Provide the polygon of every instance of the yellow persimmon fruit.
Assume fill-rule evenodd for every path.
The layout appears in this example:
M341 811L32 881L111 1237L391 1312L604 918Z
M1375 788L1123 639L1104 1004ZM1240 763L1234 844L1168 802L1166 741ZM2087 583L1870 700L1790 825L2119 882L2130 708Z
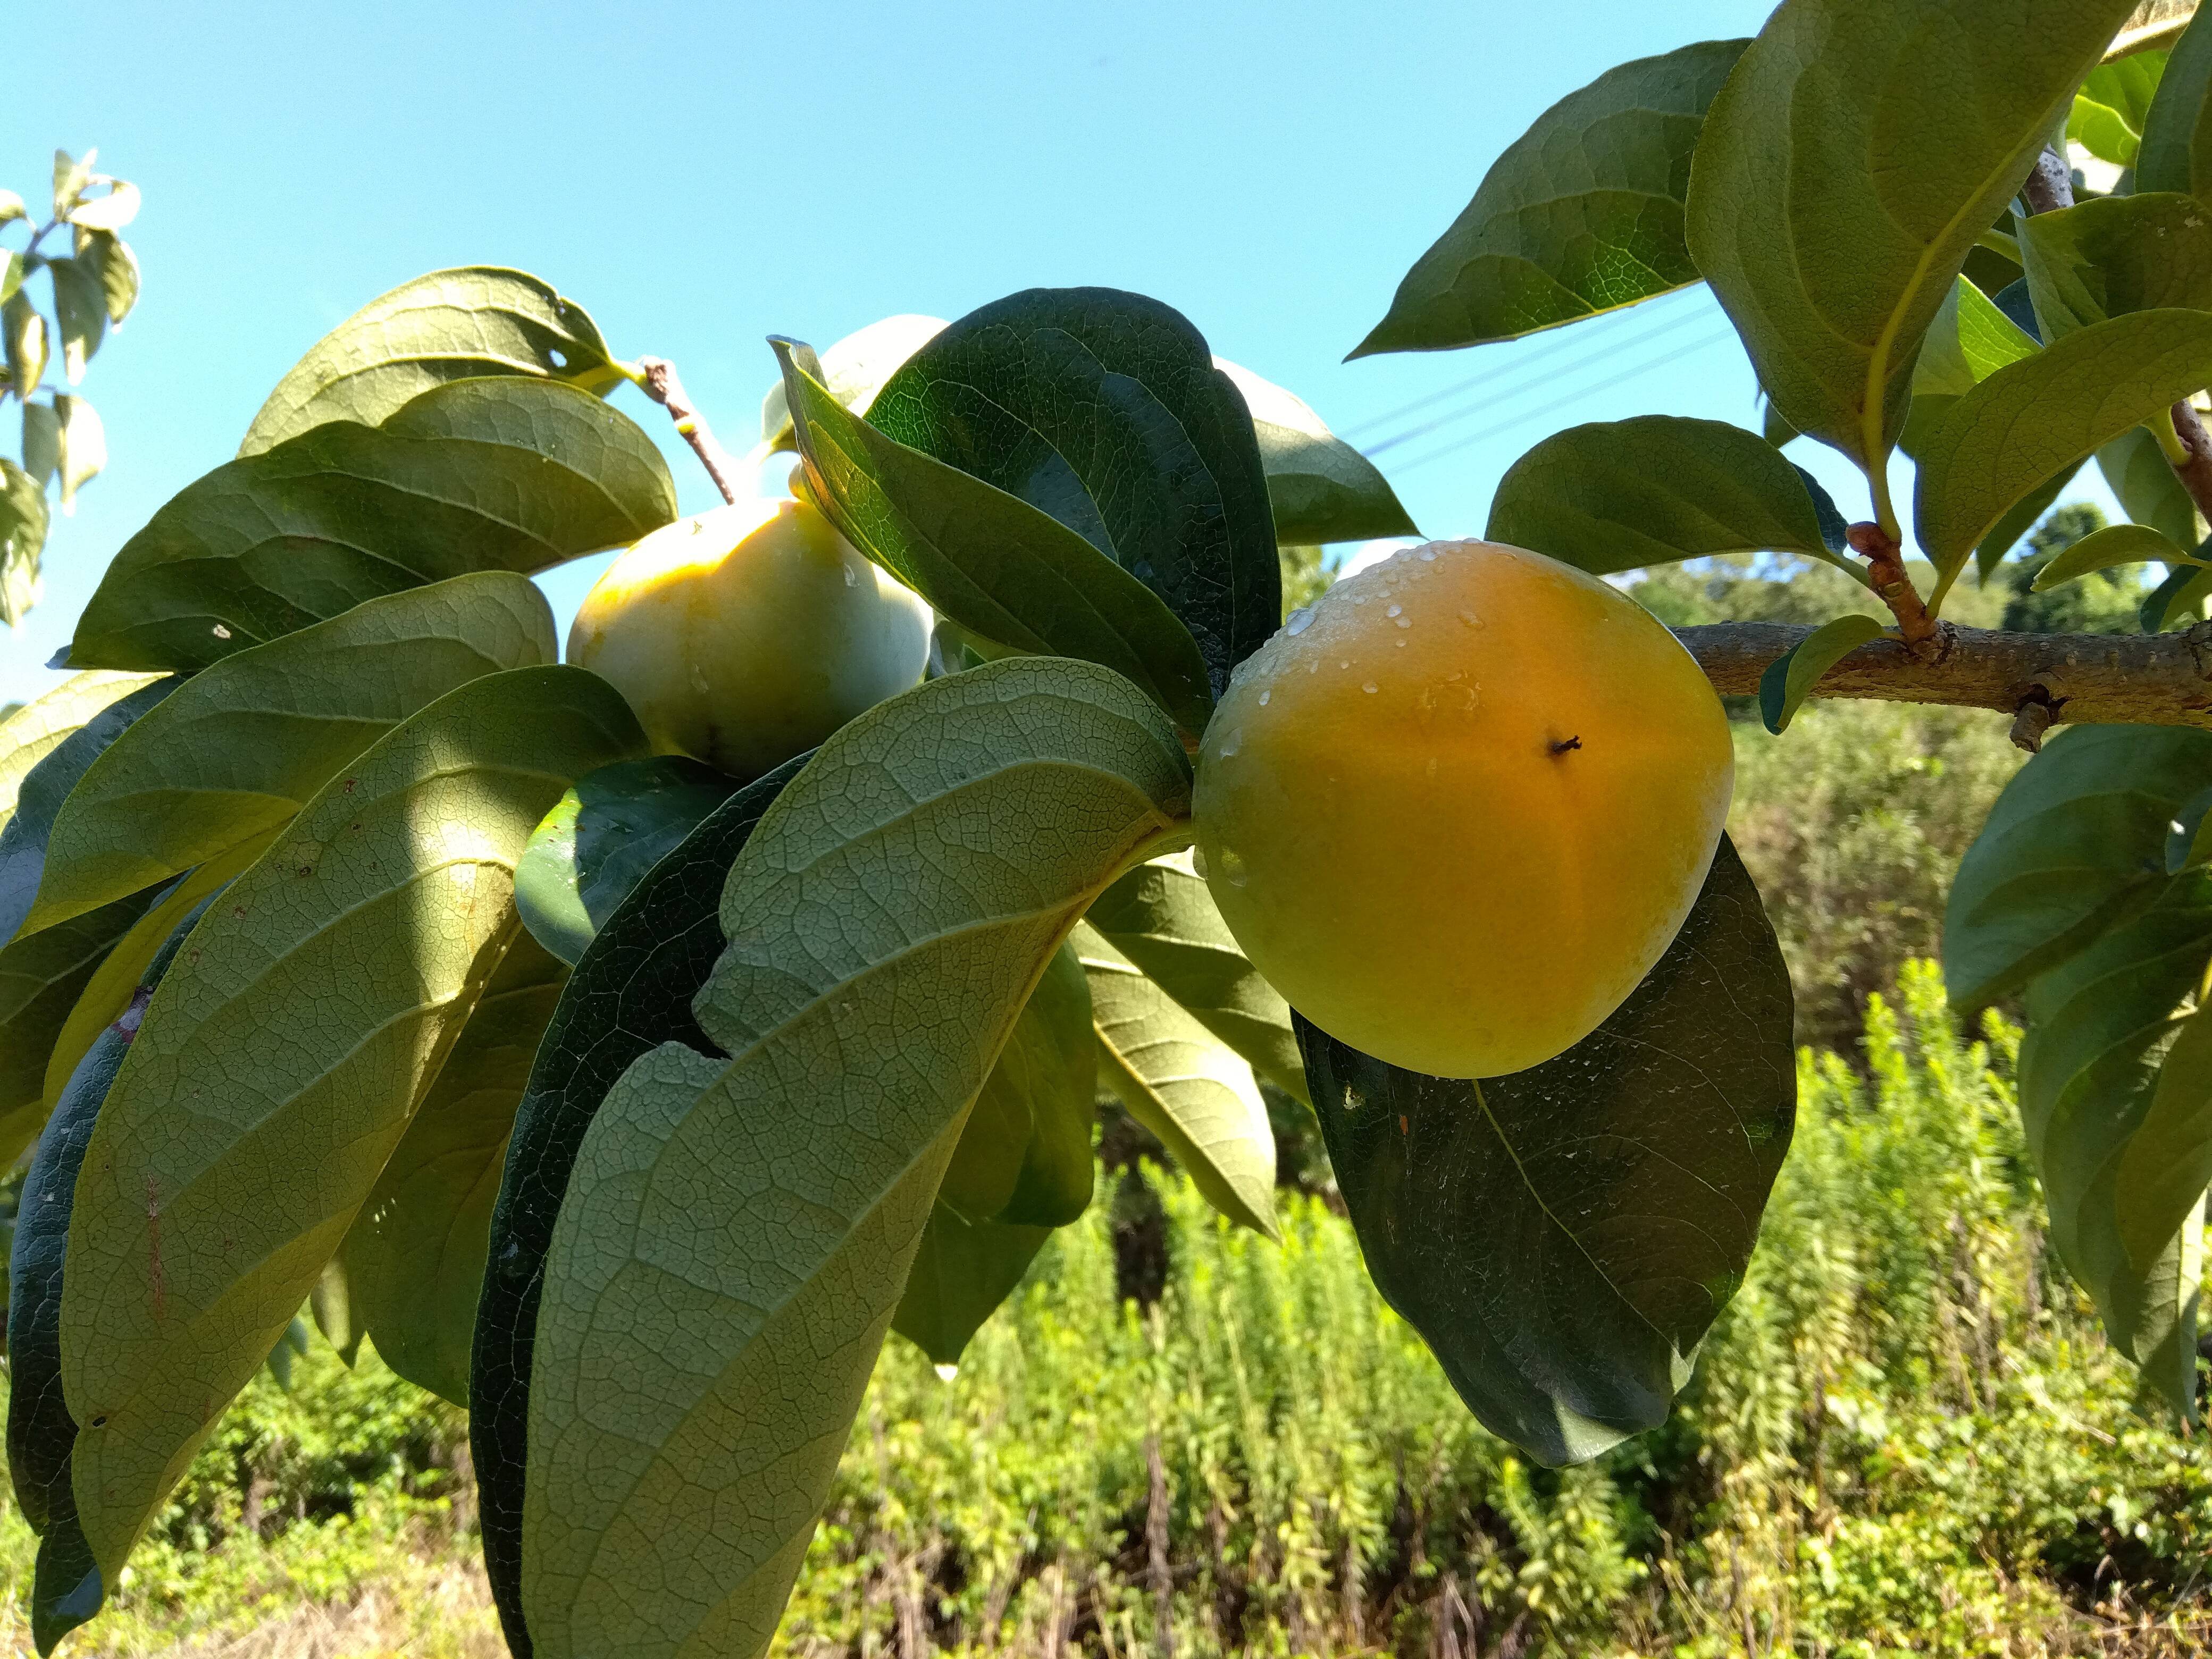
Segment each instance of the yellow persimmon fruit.
M688 755L747 780L818 744L853 717L920 681L927 662L933 615L925 602L848 544L816 507L794 499L744 501L675 522L647 535L622 555L586 595L568 634L568 661L600 674L624 695L656 750Z
M1307 1018L1337 1039L1399 1066L1445 1078L1508 1075L1557 1056L1601 1024L1654 966L1685 921L1713 860L1730 797L1734 759L1725 711L1692 659L1658 621L1607 582L1532 552L1478 541L1412 548L1339 583L1242 665L1206 728L1198 758L1194 829L1208 885L1234 936L1259 970Z

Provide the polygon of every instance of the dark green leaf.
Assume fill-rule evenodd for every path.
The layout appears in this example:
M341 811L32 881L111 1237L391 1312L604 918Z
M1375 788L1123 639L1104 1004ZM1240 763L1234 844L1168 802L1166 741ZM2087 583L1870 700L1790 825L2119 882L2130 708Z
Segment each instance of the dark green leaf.
M55 308L65 376L70 386L81 384L87 363L102 343L108 323L106 297L98 273L72 258L52 259L47 266L53 282Z
M2185 1213L2148 1261L2130 1257L2128 1223L2118 1200L2119 1174L2155 1095L2161 1048L2172 1033L2174 1009L2201 981L2212 945L2212 875L2197 871L2165 887L2154 908L2109 933L2027 988L2028 1029L2019 1055L2020 1108L2030 1151L2044 1188L2054 1252L2094 1299L2113 1345L2139 1366L2146 1387L2186 1418L2193 1417L2197 1367L2196 1318L2203 1212Z
M156 994L94 1130L72 1221L63 1321L63 1361L70 1409L79 1422L76 1488L84 1530L110 1583L228 1401L259 1366L338 1247L519 927L511 903L512 866L530 830L574 777L645 746L633 716L611 688L584 671L556 665L507 671L471 680L390 732L319 793L194 931L189 975L171 976Z
M1086 923L1075 930L1073 942L1089 978L1103 1081L1140 1124L1158 1139L1213 1206L1230 1219L1273 1237L1279 1237L1273 1206L1276 1148L1270 1121L1250 1066Z
M1885 633L1884 624L1874 617L1853 614L1838 617L1815 629L1763 671L1759 692L1763 721L1769 732L1780 735L1827 672L1856 648Z
M487 1269L477 1311L469 1387L471 1451L477 1478L486 1571L509 1646L519 1659L529 1659L530 1644L521 1606L522 1536L530 1382L545 1254L584 1133L615 1081L629 1064L665 1041L711 1049L690 1009L725 945L717 908L731 864L769 805L810 758L802 755L738 791L709 815L619 902L577 962L541 1043L514 1120L490 1226Z
M2149 429L2136 425L2100 447L2096 453L2100 471L2131 520L2154 528L2180 545L2191 546L2197 542L2195 507Z
M2138 190L2202 194L2212 183L2212 123L2205 119L2208 88L2212 88L2212 19L2200 10L2174 45L2142 126L2135 181Z
M534 831L516 869L516 901L522 920L539 944L562 961L574 964L600 926L646 873L737 789L736 781L684 756L657 756L621 763L578 781Z
M1918 539L1947 583L2009 507L2048 478L2212 381L2212 313L2167 309L2138 312L2076 329L2037 354L2001 368L1960 399L1920 454L1915 510Z
M9 1166L33 1142L46 1116L46 1075L50 1054L77 1002L108 953L148 910L157 895L148 893L121 902L0 948L0 1156Z
M806 349L775 341L793 406L807 488L846 538L911 587L945 617L1003 648L1097 661L1139 684L1188 731L1201 731L1212 708L1207 662L1190 631L1157 593L1056 519L985 482L891 439L837 404L805 362Z
M103 1031L70 1079L26 1172L9 1261L8 1346L10 1384L7 1426L8 1463L18 1505L41 1540L31 1600L34 1641L41 1655L49 1654L60 1637L96 1614L104 1600L103 1580L78 1522L71 1480L71 1454L78 1426L65 1404L60 1349L63 1273L78 1171L95 1122L153 994L208 900L204 899L173 928L126 1007Z
M2170 826L2184 803L2212 783L2212 732L2182 726L2074 726L2055 734L2007 786L1960 865L1948 902L1943 933L1943 970L1954 1004L1968 1009L2006 994L2077 954L2126 914L2154 899L2166 881L2166 843Z
M531 1389L523 1581L530 1636L539 1659L714 1653L744 1659L765 1650L799 1568L967 1112L1051 953L1099 890L1187 819L1191 778L1181 741L1142 691L1105 670L1068 660L1017 658L929 682L865 714L832 737L766 815L733 866L720 910L729 945L694 1011L728 1060L666 1042L625 1071L586 1133L548 1253Z
M610 391L621 379L590 316L537 277L497 267L468 267L431 272L382 295L325 337L282 380L255 418L240 450L240 457L259 454L327 422L344 422L374 426L427 391L448 382L482 376L531 376L569 381L594 394Z
M1267 479L1249 411L1231 379L1216 368L1203 337L1176 311L1140 295L1102 289L1026 290L975 310L937 334L888 380L869 410L868 424L886 435L1019 498L1073 530L1158 594L1198 641L1217 697L1232 669L1280 626L1280 578Z
M1876 476L1878 495L1886 501L1884 463L1903 426L1918 347L1979 235L2014 194L2081 83L2131 9L2130 0L1956 0L1943 5L1869 5L1860 0L1783 0L1710 108L1692 166L1687 206L1688 247L1742 337L1761 381L1791 425L1844 451ZM2042 469L1988 517L2054 471L2062 457Z
M1362 1055L1300 1020L1307 1068L1334 1168L1377 1288L1429 1342L1459 1393L1485 1425L1549 1465L1578 1461L1663 1421L1709 1327L1740 1285L1769 1191L1790 1142L1796 1101L1790 978L1756 891L1725 841L1687 923L1658 964L1617 1012L1564 1055L1512 1077L1480 1081L1434 1079Z
M2158 561L2179 566L2203 564L2153 528L2134 524L2108 526L2068 546L2035 572L2032 590L2041 592L2093 573L2124 565Z
M0 622L14 628L36 603L41 591L40 556L48 531L49 517L43 486L15 464L0 457Z
M1685 237L1683 206L1693 152L1706 109L1748 43L1733 40L1705 42L1616 67L1548 109L1491 167L1468 206L1401 281L1387 316L1351 355L1447 349L1509 338L1635 303L1698 279Z
M96 275L110 325L120 325L134 308L142 289L141 273L136 257L127 243L110 231L80 228L76 237L76 259Z
M1723 422L1664 415L1575 427L1546 439L1513 465L1497 488L1486 532L1487 539L1526 548L1599 574L1703 556L1765 550L1793 552L1857 569L1832 552L1799 471L1759 435Z
M446 692L490 672L552 663L559 656L551 614L544 596L524 576L483 571L374 599L318 624L231 655L175 688L126 735L118 733L91 760L55 817L28 926L39 928L177 875L279 827L375 740ZM0 895L8 886L6 835L0 831Z
M1381 471L1358 451L1334 435L1302 398L1235 364L1217 357L1215 365L1233 381L1249 410L1263 467L1278 544L1321 544L1420 533Z
M2028 288L2045 340L2054 343L2077 328L2124 314L2156 308L2212 309L2212 211L2193 197L2172 193L2140 194L2083 201L2075 206L2032 216L2022 226L2021 243Z
M2063 469L2008 509L1995 526L1975 547L1975 561L1979 579L1984 585L1994 570L2033 530L2079 472L2078 464Z
M1244 957L1187 851L1151 860L1124 875L1095 903L1085 920L1105 941L1267 1080L1303 1103L1310 1100L1288 1004Z
M629 418L573 386L507 377L439 386L374 428L338 421L212 471L173 498L116 556L80 620L70 656L74 665L198 669L227 655L336 616L365 600L477 570L501 569L529 574L587 552L629 543L676 517L674 486L658 448Z
M2129 1261L2138 1272L2150 1273L2196 1210L2202 1227L2201 1208L2208 1186L2212 1186L2212 1015L2201 1007L2185 1022L2166 1054L2148 1109L2121 1155L2112 1198ZM2202 948L2212 955L2212 937L2205 938Z
M516 935L346 1237L341 1254L352 1320L395 1373L458 1404L466 1405L472 1336L484 1276L490 1220L516 1109L568 972L567 967L524 933Z
M2174 570L2142 600L2137 615L2143 632L2156 633L2174 626L2192 625L2203 617L2203 601L2212 593L2212 571L2186 567ZM2200 546L2200 553L2212 551L2212 547Z
M1015 1289L1053 1231L1052 1228L967 1219L942 1202L934 1207L926 1225L890 1328L916 1345L939 1368L955 1367L972 1336Z
M178 677L166 677L141 686L99 711L36 763L22 781L14 815L0 830L0 943L15 939L31 913L47 859L51 836L65 801L92 767L133 725L185 684ZM150 885L150 881L138 881L106 896L111 902Z

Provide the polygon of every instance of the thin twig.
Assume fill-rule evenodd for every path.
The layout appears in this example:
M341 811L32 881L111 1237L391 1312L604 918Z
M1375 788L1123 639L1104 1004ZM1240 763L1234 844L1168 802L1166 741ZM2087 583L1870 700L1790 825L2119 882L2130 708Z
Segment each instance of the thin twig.
M2032 214L2040 214L2072 207L2075 201L2070 164L2065 155L2054 148L2047 145L2039 155L2035 165L2022 185L2021 196Z
M2174 472L2200 513L2209 521L2212 521L2212 433L2209 433L2198 413L2191 403L2185 399L2173 404L2171 410L2175 430L2188 459L2172 464Z
M707 421L690 400L673 364L666 360L650 356L638 359L639 385L650 398L666 408L678 430L694 451L727 503L738 501L739 466L716 440Z

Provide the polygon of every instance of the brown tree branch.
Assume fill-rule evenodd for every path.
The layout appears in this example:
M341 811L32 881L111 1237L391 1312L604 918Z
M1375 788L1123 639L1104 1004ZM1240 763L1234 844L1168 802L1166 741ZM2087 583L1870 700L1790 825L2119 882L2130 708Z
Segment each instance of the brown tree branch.
M2054 148L2046 146L2037 158L2036 163L2022 186L2021 195L2032 215L2072 207L2075 201L2070 166L2067 157Z
M2199 415L2191 403L2185 400L2173 404L2171 412L2176 432L2187 455L2185 461L2172 464L2172 469L2201 515L2212 522L2212 434L2209 434Z
M672 362L649 356L638 360L639 384L647 396L667 409L679 434L685 439L718 488L726 502L734 504L739 498L739 466L718 441L706 421L689 398Z
M1817 697L1881 700L1985 708L2017 717L2027 704L2043 707L2027 735L2039 739L2045 726L2063 722L2160 723L2212 727L2212 622L2179 631L2150 635L2039 635L1950 627L1947 648L1933 661L1914 655L1899 639L1881 638L1860 647L1828 672L1812 694ZM1808 628L1780 623L1729 623L1674 630L1723 695L1754 695L1765 669L1812 632Z
M1904 565L1900 544L1876 523L1863 522L1849 526L1846 538L1852 550L1868 561L1868 574L1874 592L1888 605L1899 623L1900 634L1907 650L1924 662L1939 660L1945 648L1943 626L1931 617Z

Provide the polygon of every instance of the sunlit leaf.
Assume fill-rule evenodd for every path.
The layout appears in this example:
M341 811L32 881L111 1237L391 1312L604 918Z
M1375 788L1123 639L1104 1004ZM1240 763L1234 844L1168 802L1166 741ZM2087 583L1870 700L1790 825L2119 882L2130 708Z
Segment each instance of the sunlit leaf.
M1885 633L1884 623L1871 616L1855 614L1837 617L1816 628L1763 671L1759 692L1763 722L1770 733L1780 735L1827 672L1859 647Z

